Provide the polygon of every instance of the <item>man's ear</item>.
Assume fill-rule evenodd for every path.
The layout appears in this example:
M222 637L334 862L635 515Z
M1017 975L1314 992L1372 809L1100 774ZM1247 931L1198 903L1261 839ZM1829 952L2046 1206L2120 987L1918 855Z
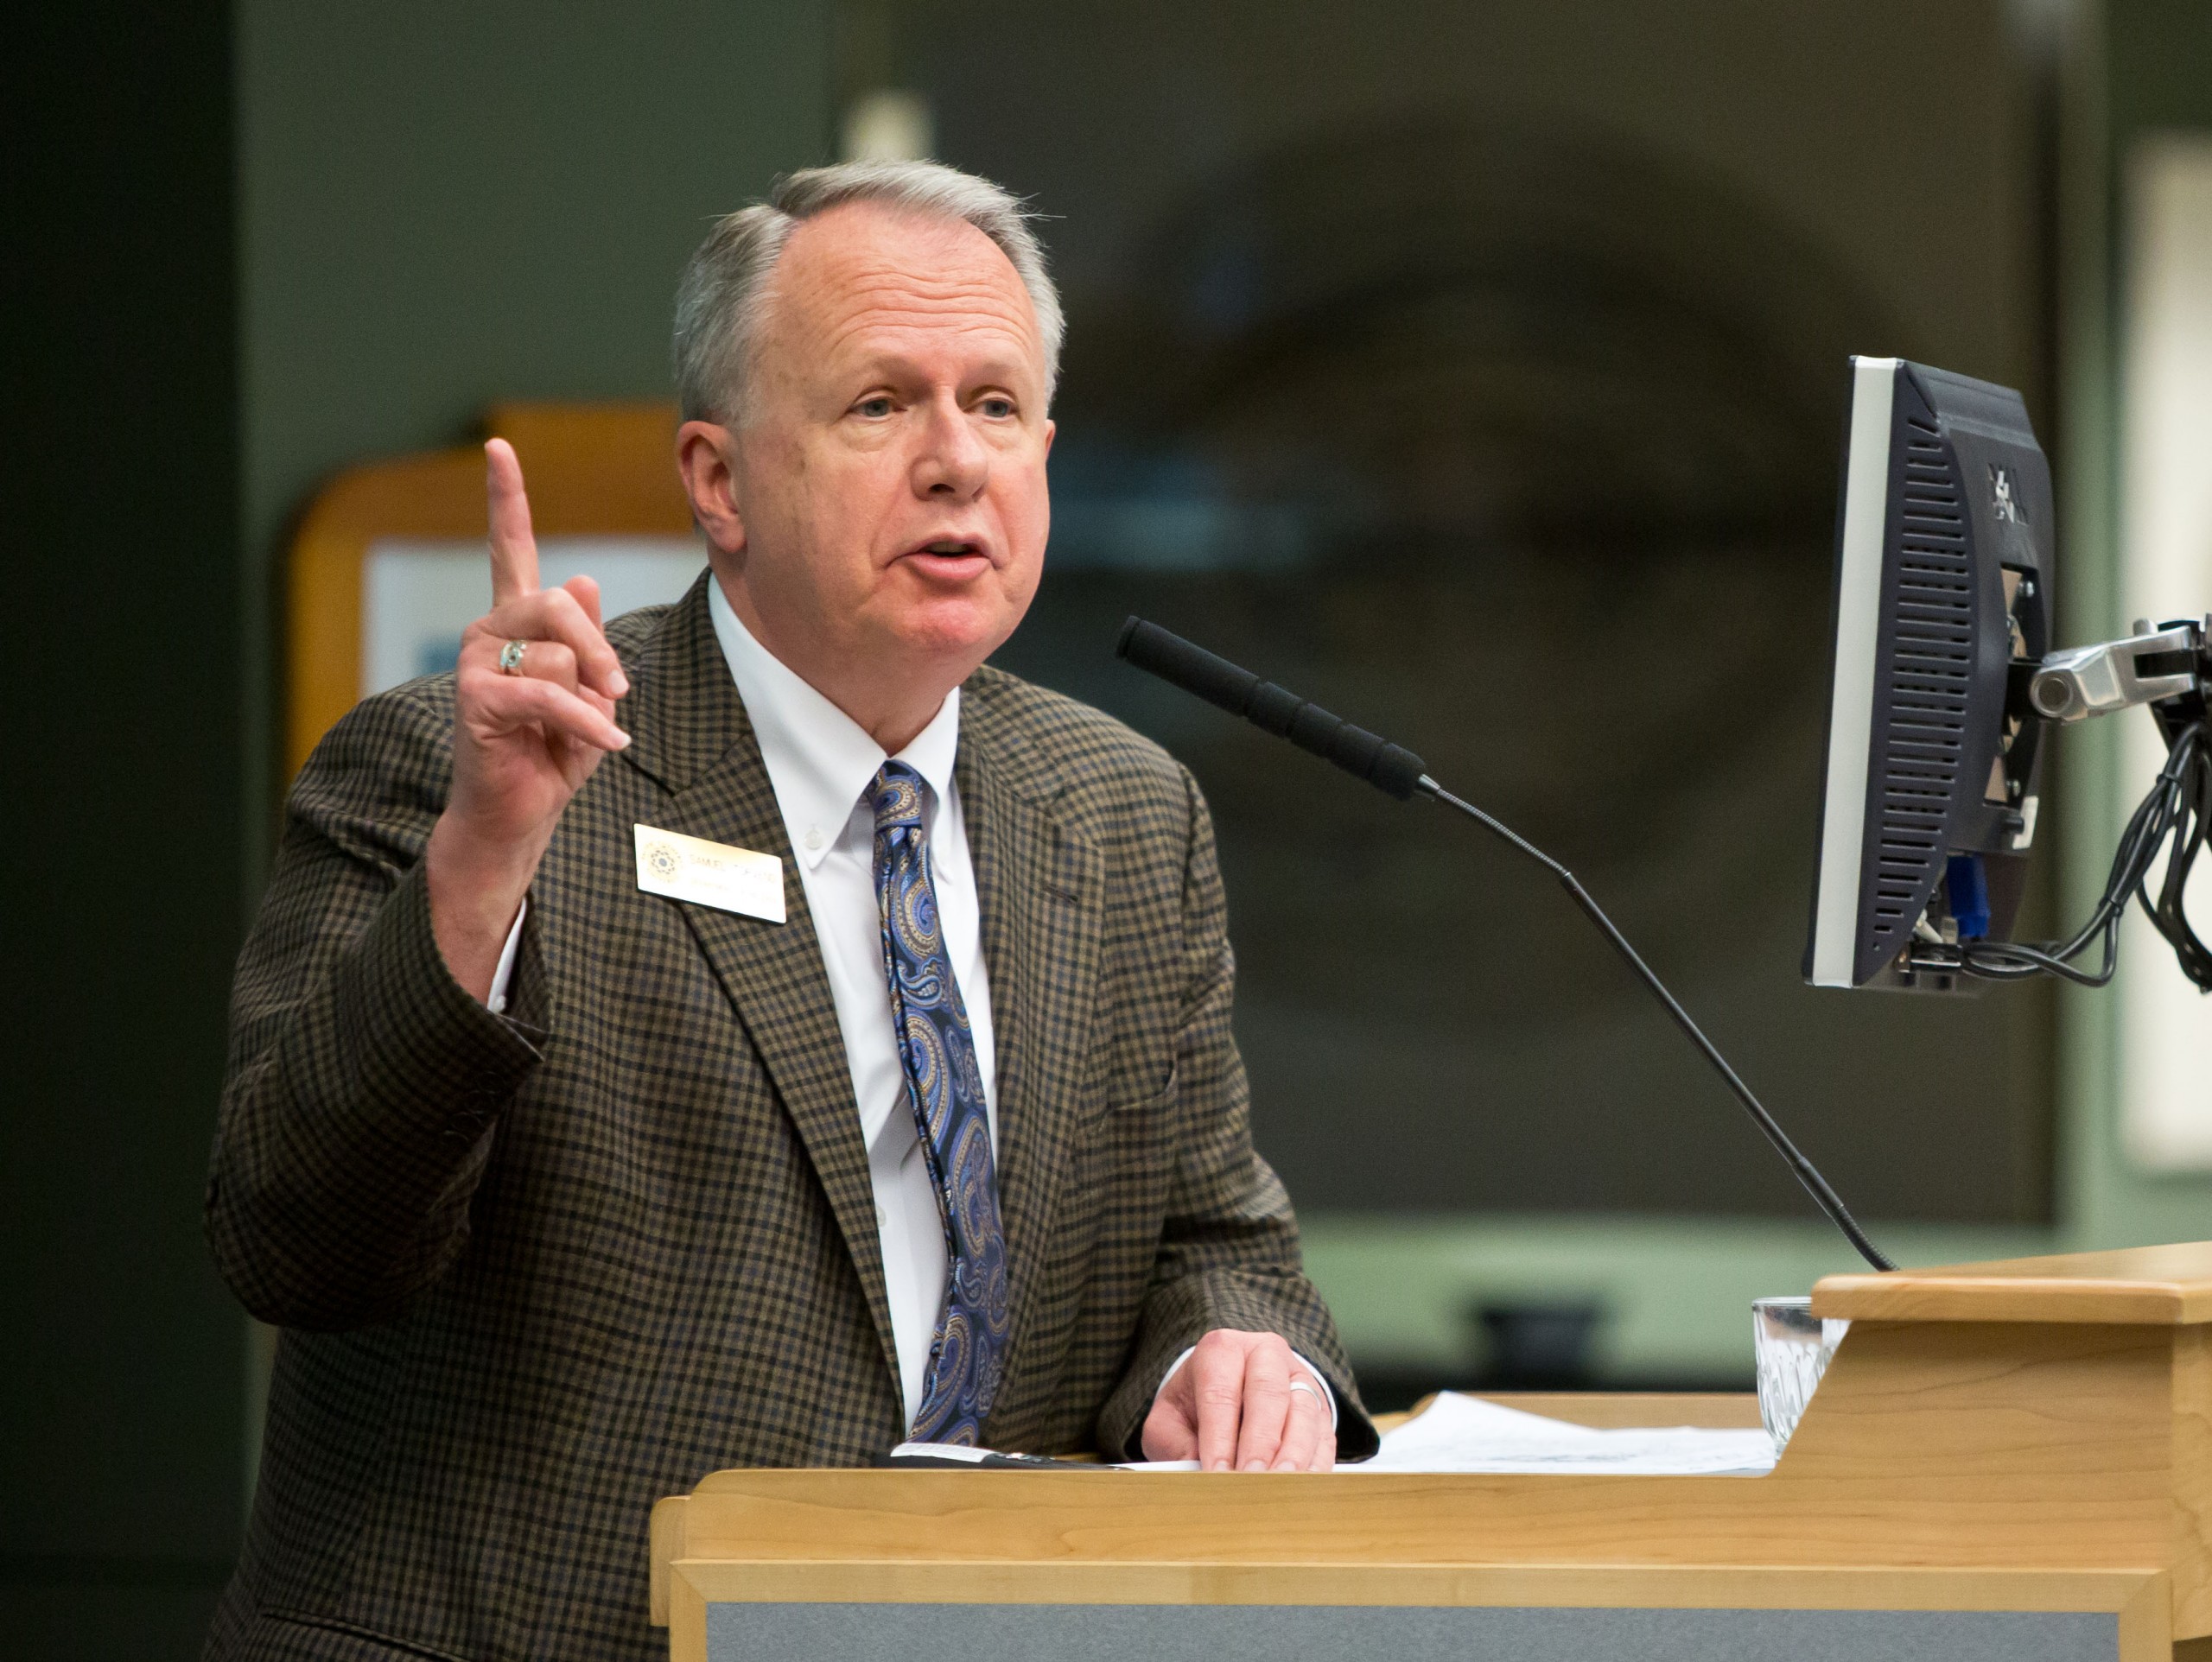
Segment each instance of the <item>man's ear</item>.
M676 461L696 522L713 549L724 554L740 553L746 546L746 533L734 474L735 437L728 428L706 422L688 420L680 426L676 437Z

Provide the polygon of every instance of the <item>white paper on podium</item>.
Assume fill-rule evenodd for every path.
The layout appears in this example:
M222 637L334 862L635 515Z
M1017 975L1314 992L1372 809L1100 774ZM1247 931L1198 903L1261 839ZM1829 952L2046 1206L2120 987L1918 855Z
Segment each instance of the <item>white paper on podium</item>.
M1764 1430L1682 1427L1597 1429L1514 1410L1471 1396L1445 1391L1416 1418L1382 1436L1380 1452L1368 1462L1336 1467L1338 1474L1421 1473L1763 1476L1777 1463L1771 1442ZM1197 1471L1196 1461L1132 1462L1121 1469L1154 1472Z
M1421 1415L1382 1436L1380 1452L1370 1461L1338 1469L1348 1473L1555 1473L1574 1475L1763 1475L1772 1469L1777 1456L1765 1430L1688 1427L1596 1429L1514 1410L1478 1398L1441 1392Z

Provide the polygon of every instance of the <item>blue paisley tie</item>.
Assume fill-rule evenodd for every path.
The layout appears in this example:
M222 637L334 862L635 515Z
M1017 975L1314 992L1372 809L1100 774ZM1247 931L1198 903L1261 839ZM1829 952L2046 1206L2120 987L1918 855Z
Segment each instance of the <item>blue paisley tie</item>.
M923 781L912 767L887 760L874 781L874 866L893 1018L920 1143L938 1201L948 1255L948 1286L910 1437L917 1440L975 1445L1002 1377L1010 1329L1007 1263L983 1088L965 1005L945 951L923 833Z

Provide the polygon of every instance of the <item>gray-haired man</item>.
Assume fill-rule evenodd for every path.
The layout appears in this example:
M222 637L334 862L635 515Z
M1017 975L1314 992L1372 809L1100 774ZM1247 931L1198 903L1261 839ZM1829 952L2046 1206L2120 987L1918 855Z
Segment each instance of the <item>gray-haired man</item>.
M1301 1273L1289 1203L1249 1142L1220 886L1205 810L1187 773L1106 717L980 665L1020 621L1041 572L1058 307L1017 204L987 182L924 163L817 169L719 226L695 258L678 302L679 461L712 568L681 603L602 625L588 580L541 591L520 472L504 444L488 447L494 609L469 630L457 671L365 701L325 740L296 785L283 860L237 979L232 1058L208 1195L209 1234L231 1285L283 1336L252 1532L210 1646L221 1657L648 1655L644 1545L650 1503L722 1465L855 1463L910 1436L1283 1470L1373 1447L1328 1316Z

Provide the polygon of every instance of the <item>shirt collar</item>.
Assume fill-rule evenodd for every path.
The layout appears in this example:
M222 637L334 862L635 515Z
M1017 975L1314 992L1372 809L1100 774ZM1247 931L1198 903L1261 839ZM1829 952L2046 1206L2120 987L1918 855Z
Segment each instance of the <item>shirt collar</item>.
M818 867L886 759L887 753L859 724L758 642L730 606L717 579L709 581L709 606L715 635L751 723L797 858L810 870ZM950 801L958 735L959 688L952 689L932 720L896 758L913 767L931 789L931 806Z

